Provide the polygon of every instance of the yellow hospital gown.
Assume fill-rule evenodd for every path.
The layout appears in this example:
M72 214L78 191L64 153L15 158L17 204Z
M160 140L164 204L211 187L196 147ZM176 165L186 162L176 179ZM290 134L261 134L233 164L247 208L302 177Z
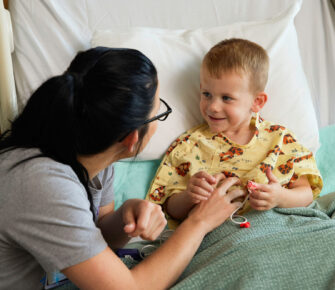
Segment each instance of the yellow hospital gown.
M242 186L245 187L248 180L264 184L269 183L265 173L266 168L270 167L282 186L288 187L302 175L307 175L315 199L322 190L322 180L313 155L310 151L298 143L294 134L283 126L273 124L264 120L257 115L251 121L256 128L254 136L248 144L244 145L237 144L222 134L211 132L207 124L203 124L189 130L171 144L156 173L146 198L154 203L163 204L171 195L186 190L188 182L191 176L200 171L205 171L212 175L221 172L227 177L236 176L240 178ZM247 212L250 208L248 201L239 213ZM175 227L176 223L168 217L170 227Z

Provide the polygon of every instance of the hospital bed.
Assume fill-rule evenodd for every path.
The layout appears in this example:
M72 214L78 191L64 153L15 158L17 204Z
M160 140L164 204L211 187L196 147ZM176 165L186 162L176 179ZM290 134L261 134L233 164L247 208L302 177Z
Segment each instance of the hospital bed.
M300 284L305 286L308 280L310 288L335 284L335 265L334 256L315 251L315 247L322 246L326 252L331 250L331 243L323 237L330 233L334 236L333 194L335 190L335 154L331 151L335 144L335 81L335 17L334 2L327 0L217 0L95 0L10 0L4 2L7 9L0 7L0 131L4 132L24 105L31 94L42 82L52 76L63 72L77 52L95 46L128 47L139 49L153 61L158 70L161 96L171 105L173 112L167 121L160 123L157 132L144 151L135 160L125 160L115 164L116 174L115 178L116 208L127 198L144 198L161 159L169 145L185 130L201 122L198 106L200 61L207 50L222 39L233 37L247 38L260 44L268 51L270 58L269 81L266 90L270 98L262 113L263 118L283 124L294 131L301 142L314 152L324 181L323 200L306 211L273 210L263 214L249 213L253 226L251 231L237 229L227 222L208 236L197 254L176 285L175 289L215 289L266 285L271 281L279 289ZM312 215L310 223L324 219L324 227L311 229L304 218ZM262 246L265 251L273 251L272 262L259 252ZM288 271L295 271L301 275L298 279L284 274ZM278 277L272 273L270 263L277 263ZM298 256L284 247L301 251ZM294 263L301 263L301 267L289 267ZM281 237L286 234L290 241L283 241ZM305 255L314 251L314 257ZM309 244L297 247L300 242ZM308 271L306 278L301 270ZM322 267L322 261L330 264ZM280 237L280 244L274 237ZM284 260L291 256L291 261ZM297 217L293 222L292 216ZM248 273L244 273L247 266Z

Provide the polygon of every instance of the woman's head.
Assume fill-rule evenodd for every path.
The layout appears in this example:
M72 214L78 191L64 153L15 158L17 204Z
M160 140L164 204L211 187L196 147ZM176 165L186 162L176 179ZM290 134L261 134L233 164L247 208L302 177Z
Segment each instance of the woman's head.
M151 61L139 51L131 49L117 49L98 47L77 54L67 70L63 75L51 78L39 87L31 97L22 113L13 123L11 137L19 143L14 145L26 147L39 147L43 153L50 154L65 161L67 152L71 151L79 155L89 155L102 152L134 130L139 129L141 140L146 132L146 125L142 126L150 115L153 108L155 94L157 89L157 72Z

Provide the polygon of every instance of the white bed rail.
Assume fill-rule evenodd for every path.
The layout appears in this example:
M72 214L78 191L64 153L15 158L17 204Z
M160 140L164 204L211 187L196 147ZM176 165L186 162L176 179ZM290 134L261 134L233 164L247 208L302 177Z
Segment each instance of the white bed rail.
M11 21L9 11L4 8L3 1L0 1L0 131L2 133L10 127L10 122L14 119L18 112L17 105L17 101L11 55L14 49L13 37Z

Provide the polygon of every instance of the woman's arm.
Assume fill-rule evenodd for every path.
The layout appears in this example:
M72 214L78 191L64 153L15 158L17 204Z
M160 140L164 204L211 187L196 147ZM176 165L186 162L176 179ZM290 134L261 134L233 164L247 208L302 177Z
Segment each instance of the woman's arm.
M144 240L155 240L163 230L166 224L166 220L160 206L145 200L137 199L128 199L118 210L114 211L114 203L100 208L99 213L99 217L97 226L101 229L104 238L112 249L123 247L128 242L131 237L141 236Z
M216 189L208 200L200 203L192 210L187 218L177 229L174 233L161 247L130 271L113 252L108 248L101 253L86 261L63 270L63 273L81 289L166 289L174 283L190 261L200 244L205 234L214 229L227 219L230 215L241 203L231 201L240 196L240 192L235 191L226 194L227 189L239 180L235 178L228 178Z

